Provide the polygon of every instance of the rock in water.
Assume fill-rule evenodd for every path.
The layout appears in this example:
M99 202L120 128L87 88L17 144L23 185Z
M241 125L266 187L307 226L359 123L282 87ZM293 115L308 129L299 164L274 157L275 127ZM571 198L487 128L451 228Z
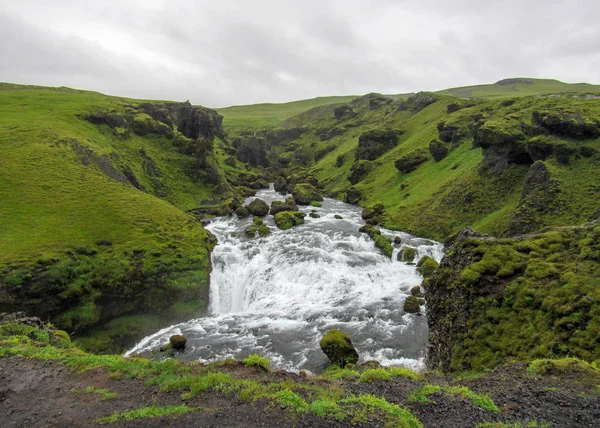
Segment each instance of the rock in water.
M330 360L332 363L343 367L347 364L355 364L358 360L359 356L348 335L337 329L330 329L320 341L320 346L322 350Z
M308 183L303 183L295 186L294 191L291 193L298 205L309 205L313 201L323 201L323 197L321 195L319 190L312 185Z
M420 313L420 308L419 303L417 297L411 295L406 298L404 303L404 307L403 308L406 313Z
M170 337L169 341L173 348L178 350L182 350L185 348L187 340L185 336L179 335L174 335Z
M294 226L299 225L304 223L304 218L306 214L296 211L283 211L278 213L274 217L274 221L279 229L286 230Z
M425 255L418 261L417 266L417 271L422 274L424 278L428 278L437 268L438 264L435 260L430 257Z
M253 216L263 217L269 213L269 205L261 199L257 198L245 207Z

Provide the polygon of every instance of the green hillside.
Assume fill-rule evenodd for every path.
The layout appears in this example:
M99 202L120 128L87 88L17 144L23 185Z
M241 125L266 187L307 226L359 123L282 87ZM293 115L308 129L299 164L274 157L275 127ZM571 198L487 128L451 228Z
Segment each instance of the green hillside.
M593 85L586 83L577 83L571 84L552 79L515 78L501 80L493 84L489 84L451 88L436 92L440 94L449 95L464 98L508 98L518 96L528 96L548 94L583 93L584 94L600 94L600 85Z
M289 118L312 108L324 105L349 102L357 96L333 96L329 97L321 97L284 103L269 103L250 105L236 106L214 109L220 114L224 116L224 126L230 134L236 135L244 131L254 131L264 127L277 125L281 121Z
M152 119L145 111L155 114L164 104L104 96L98 93L59 88L24 87L2 83L0 90L0 268L1 310L23 309L52 319L55 324L70 331L80 332L121 315L162 312L165 317L177 318L196 313L206 306L208 294L209 252L214 244L211 237L198 220L185 212L218 195L225 197L233 195L219 180L220 171L212 153L181 149L197 143L178 132L176 124L168 125ZM207 109L200 110L181 104L177 115L206 113L205 119L210 121L213 114L218 132L218 117ZM139 334L139 326L134 322L128 334Z

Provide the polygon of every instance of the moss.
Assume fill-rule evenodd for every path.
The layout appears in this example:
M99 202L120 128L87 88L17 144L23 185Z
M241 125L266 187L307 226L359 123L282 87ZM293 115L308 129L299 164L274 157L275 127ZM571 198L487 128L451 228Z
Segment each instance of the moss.
M425 255L418 261L417 266L417 270L424 278L428 278L438 267L438 263L433 259Z
M246 367L250 367L254 366L259 367L266 371L269 371L270 361L269 359L258 354L252 354L243 360L243 362Z
M375 235L374 239L375 243L375 246L381 250L384 255L390 258L392 257L393 249L393 247L391 243L391 239L386 237L383 235Z
M274 217L274 220L278 228L285 230L289 229L294 226L299 225L304 223L304 218L305 214L297 211L285 211L277 213Z
M420 306L418 300L418 298L414 296L408 296L405 300L404 302L403 309L405 313L420 313Z
M342 332L338 329L330 329L323 337L320 341L320 347L333 364L338 364L341 368L350 363L355 364L358 360L358 355L348 335Z
M415 249L410 247L405 247L399 254L399 261L401 256L401 260L408 263L412 263L416 255L416 251Z

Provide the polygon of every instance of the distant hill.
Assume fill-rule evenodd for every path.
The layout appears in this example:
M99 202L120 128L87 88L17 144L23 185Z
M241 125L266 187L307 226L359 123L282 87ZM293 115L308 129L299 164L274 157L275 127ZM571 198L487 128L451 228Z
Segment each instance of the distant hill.
M439 91L437 93L446 95L450 95L463 98L507 98L523 96L550 94L577 93L600 94L600 85L594 85L586 83L575 83L571 84L552 79L516 78L504 79L492 84L488 84L460 87L452 88Z
M237 134L243 131L250 131L257 130L264 127L277 125L281 121L288 119L296 115L312 108L325 105L349 102L358 96L351 95L349 96L342 96L320 97L284 103L269 103L249 105L236 106L214 109L220 114L224 116L224 125L230 134Z

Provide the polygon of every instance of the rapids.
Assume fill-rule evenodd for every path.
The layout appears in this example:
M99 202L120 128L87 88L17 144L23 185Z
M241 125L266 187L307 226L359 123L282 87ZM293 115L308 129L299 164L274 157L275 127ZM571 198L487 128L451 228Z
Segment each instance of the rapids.
M184 334L188 340L185 352L178 354L178 359L207 361L229 357L240 359L254 352L270 357L273 367L291 370L317 370L326 367L328 360L319 348L319 340L328 329L335 327L347 332L363 361L375 359L386 365L401 365L417 369L422 368L428 336L426 316L404 314L402 307L411 287L420 283L422 279L415 266L395 260L397 253L405 246L417 248L416 262L422 255L429 255L439 262L443 254L443 246L439 243L400 232L381 229L383 234L392 238L399 236L403 244L395 246L392 260L382 255L368 236L357 231L364 222L360 216L361 208L332 199L325 199L321 207L299 207L304 212L316 211L321 217L316 219L306 216L304 224L285 231L277 229L271 215L263 219L273 230L269 237L249 239L243 233L253 219L240 220L235 217L218 218L206 227L219 239L213 252L210 292L210 315L167 327L145 338L125 354L130 355L165 345L172 334ZM273 190L262 190L255 196L269 202L285 199ZM341 215L344 219L334 219L335 214Z

